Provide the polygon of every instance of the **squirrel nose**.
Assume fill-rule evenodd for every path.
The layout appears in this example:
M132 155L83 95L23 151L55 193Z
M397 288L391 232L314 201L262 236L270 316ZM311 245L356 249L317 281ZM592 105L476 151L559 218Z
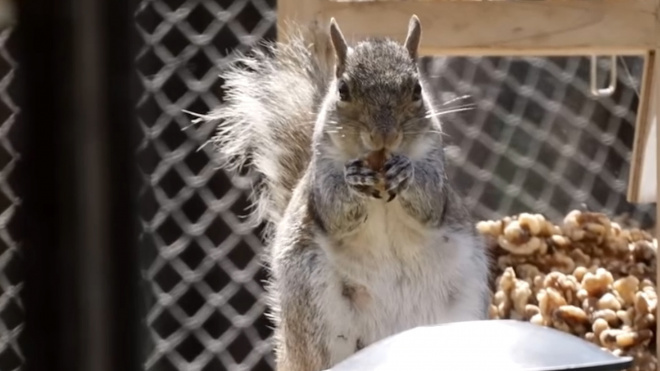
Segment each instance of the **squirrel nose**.
M370 139L374 148L377 149L387 148L388 149L393 149L399 145L401 137L400 132L392 128L384 129L379 128L371 130L370 135Z

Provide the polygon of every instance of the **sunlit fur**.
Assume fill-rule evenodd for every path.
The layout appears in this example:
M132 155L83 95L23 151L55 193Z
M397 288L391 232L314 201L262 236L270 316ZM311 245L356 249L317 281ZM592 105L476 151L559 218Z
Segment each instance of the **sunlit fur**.
M489 295L487 284L488 268L484 245L476 233L470 217L447 180L440 122L425 91L427 87L407 49L393 41L375 40L361 42L348 50L344 72L339 77L348 83L350 100L339 103L338 80L331 66L332 49L323 34L313 34L315 43L311 46L298 37L286 44L279 44L271 50L274 56L241 57L242 64L250 66L251 70L234 67L222 76L228 92L225 103L207 118L220 124L216 140L226 169L233 169L250 159L258 180L254 201L257 207L257 221L265 220L271 226L266 259L272 277L267 288L270 312L275 325L275 346L277 369L281 371L317 371L329 368L369 344L412 327L486 318ZM346 178L347 162L363 154L371 146L365 132L396 132L400 139L392 149L395 155L390 171L398 171L392 181L405 181L392 202L356 192ZM423 86L422 101L415 102L411 95L418 80Z

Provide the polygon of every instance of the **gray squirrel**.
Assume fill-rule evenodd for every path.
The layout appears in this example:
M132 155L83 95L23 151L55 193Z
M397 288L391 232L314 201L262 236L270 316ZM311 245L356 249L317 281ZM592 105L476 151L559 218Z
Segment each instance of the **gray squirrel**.
M252 195L255 223L266 222L267 262L271 277L267 287L270 315L273 321L277 371L317 371L329 368L366 346L413 327L487 318L489 297L487 251L458 195L446 179L442 128L417 65L422 24L413 14L404 45L388 39L367 39L349 47L334 18L330 22L329 32L293 32L287 42L273 43L249 56L243 54L223 73L225 102L205 117L219 126L213 140L227 171L237 171L247 165L255 175ZM369 160L373 153L382 153L380 167Z

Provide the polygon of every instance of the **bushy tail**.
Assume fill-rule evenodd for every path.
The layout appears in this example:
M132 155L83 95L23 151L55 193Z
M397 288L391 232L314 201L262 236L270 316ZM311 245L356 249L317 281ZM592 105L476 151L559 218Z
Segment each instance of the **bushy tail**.
M252 216L257 223L265 221L272 225L280 220L290 200L292 191L302 176L310 161L312 150L311 145L315 119L332 72L333 55L325 34L316 28L307 32L297 29L285 43L270 43L264 49L254 50L250 56L241 53L237 59L221 76L225 83L224 103L207 115L206 119L217 123L218 128L213 141L222 158L222 167L235 172L244 168L254 175L252 201L254 209Z

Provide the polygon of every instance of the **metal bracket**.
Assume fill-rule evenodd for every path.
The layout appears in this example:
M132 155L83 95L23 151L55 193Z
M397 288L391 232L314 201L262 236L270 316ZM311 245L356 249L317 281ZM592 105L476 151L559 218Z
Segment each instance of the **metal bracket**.
M610 71L610 79L609 86L603 89L599 89L597 86L597 66L598 56L593 55L591 58L590 85L592 94L597 97L604 97L611 96L614 92L616 88L617 78L617 63L616 56L610 56L611 60Z

